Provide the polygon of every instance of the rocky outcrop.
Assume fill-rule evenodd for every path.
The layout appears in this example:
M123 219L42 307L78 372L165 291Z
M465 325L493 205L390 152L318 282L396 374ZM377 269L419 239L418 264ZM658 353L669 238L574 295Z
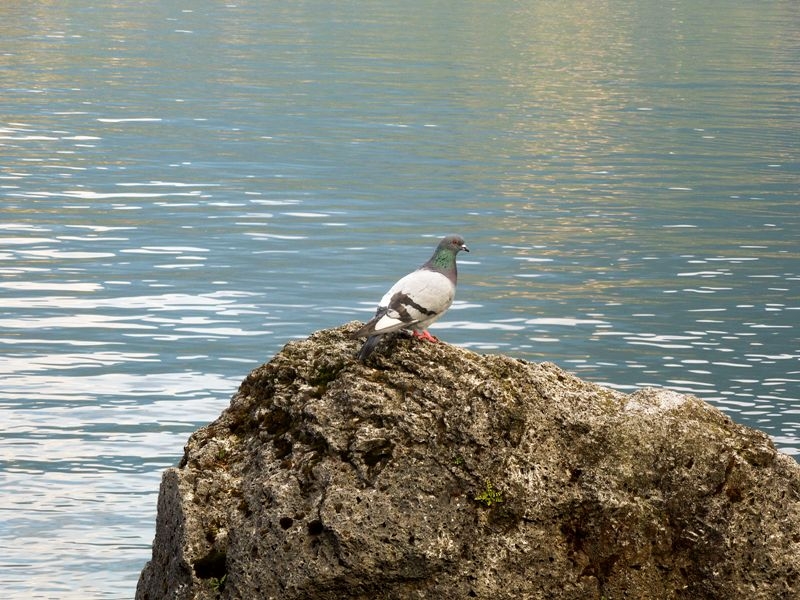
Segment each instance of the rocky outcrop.
M757 599L800 598L800 465L775 450L767 435L736 424L718 410L691 396L651 388L627 395L582 381L549 363L533 364L503 356L478 354L445 344L431 344L399 336L385 341L365 366L353 360L360 342L349 339L354 323L288 344L272 361L250 373L220 418L191 436L180 465L165 472L161 486L152 560L144 568L135 597L139 600L227 598L236 599L601 599Z

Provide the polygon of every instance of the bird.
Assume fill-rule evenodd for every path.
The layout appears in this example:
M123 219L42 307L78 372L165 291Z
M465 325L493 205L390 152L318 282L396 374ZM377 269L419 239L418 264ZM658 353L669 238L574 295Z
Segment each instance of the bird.
M398 280L381 299L374 317L354 333L353 338L368 337L356 357L363 363L376 347L383 335L403 329L410 329L415 337L432 342L439 341L427 331L428 327L442 316L450 307L454 298L457 280L456 255L461 251L470 251L461 235L448 235L441 240L430 259L417 269Z

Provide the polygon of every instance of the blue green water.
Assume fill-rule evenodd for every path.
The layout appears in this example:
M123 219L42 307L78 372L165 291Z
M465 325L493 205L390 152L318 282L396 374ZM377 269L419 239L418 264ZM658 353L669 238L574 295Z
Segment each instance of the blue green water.
M5 598L130 598L153 539L159 473L177 462L189 433L217 416L248 371L268 359L289 340L368 315L394 280L427 259L439 235L462 233L473 252L461 256L457 303L432 330L443 340L482 352L501 352L533 361L550 360L585 378L627 391L649 384L694 393L742 422L768 432L783 452L800 455L800 256L797 249L800 218L800 14L793 0L766 2L483 2L329 3L126 1L93 5L70 0L57 3L11 1L0 4L0 478L0 574Z

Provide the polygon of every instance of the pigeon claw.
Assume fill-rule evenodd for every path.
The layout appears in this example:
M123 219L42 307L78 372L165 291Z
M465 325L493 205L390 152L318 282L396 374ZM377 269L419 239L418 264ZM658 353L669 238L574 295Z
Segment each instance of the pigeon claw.
M417 331L412 331L413 336L417 338L425 340L432 343L437 343L438 339L426 330L422 330L421 332Z

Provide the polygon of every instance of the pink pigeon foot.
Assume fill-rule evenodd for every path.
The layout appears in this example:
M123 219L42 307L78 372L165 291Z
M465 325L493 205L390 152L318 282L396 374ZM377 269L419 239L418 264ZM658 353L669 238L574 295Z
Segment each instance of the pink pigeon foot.
M425 340L432 343L437 343L438 339L426 330L421 331L423 332L412 331L413 336L417 338Z

